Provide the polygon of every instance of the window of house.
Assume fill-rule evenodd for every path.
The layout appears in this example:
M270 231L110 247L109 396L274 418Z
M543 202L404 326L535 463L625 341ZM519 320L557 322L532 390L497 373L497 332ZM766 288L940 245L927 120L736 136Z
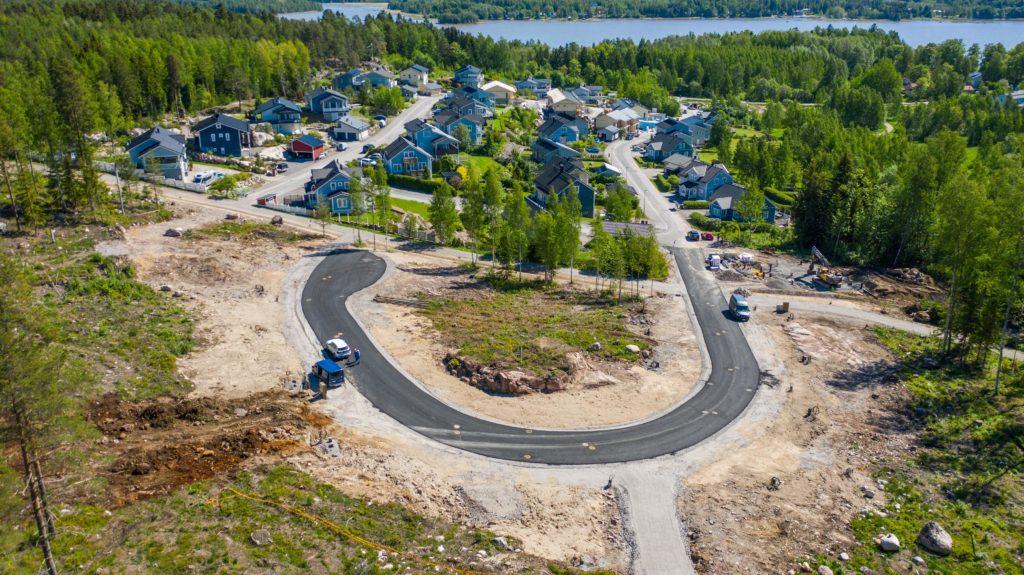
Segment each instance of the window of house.
M225 133L225 140L227 141L231 141L231 134L229 133Z

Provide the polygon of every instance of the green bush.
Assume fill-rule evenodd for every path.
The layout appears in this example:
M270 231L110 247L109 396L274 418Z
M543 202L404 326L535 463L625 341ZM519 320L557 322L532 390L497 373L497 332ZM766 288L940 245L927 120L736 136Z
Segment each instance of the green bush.
M685 200L682 205L686 209L707 209L709 206L709 202L704 200Z
M703 213L695 212L688 217L689 223L698 229L706 231L718 231L722 226L721 220L709 217Z
M778 206L783 207L792 207L795 203L795 197L793 193L784 191L777 190L773 188L765 188L764 191L766 197Z
M444 185L444 181L440 179L422 179L414 177L397 174L389 174L388 178L388 182L392 187L409 190L426 192L433 194L440 186Z

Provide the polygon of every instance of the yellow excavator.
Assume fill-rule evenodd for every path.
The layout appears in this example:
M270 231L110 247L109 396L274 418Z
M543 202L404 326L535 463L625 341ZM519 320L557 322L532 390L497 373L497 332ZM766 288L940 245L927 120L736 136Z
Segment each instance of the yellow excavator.
M830 262L816 247L812 245L810 263L807 273L815 275L814 279L829 288L836 288L842 285L845 277L838 273L832 271ZM817 264L817 272L814 271Z

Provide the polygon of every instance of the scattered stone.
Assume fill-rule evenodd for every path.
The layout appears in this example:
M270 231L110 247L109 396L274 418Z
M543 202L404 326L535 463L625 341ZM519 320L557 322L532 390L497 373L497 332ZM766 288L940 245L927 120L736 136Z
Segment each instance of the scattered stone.
M808 573L812 572L812 569L809 563L805 561L799 564L800 569L802 572L806 572Z
M824 565L820 565L817 570L817 574L820 575L834 575L833 572L828 566Z
M780 488L782 484L782 480L776 476L772 476L766 488L771 491L776 491Z
M883 536L877 541L881 550L885 552L894 552L899 551L901 546L898 537L891 533Z
M845 562L849 561L851 559L850 558L849 554L845 552L841 552L838 557L840 561Z
M165 231L163 235L166 237L181 237L183 231L179 228L170 228Z
M438 545L436 549L437 552L440 553L444 553L445 551L445 546L443 545Z
M512 550L508 542L506 537L502 536L497 536L492 539L492 544L499 549L506 551Z
M873 570L866 566L862 566L859 570L863 575L874 575L875 572Z
M240 217L237 214L233 213L229 213L225 215L225 220L236 220Z
M273 541L270 532L264 529L260 529L251 533L250 538L254 545L261 546L259 547L270 545Z
M234 411L234 415L239 418L244 417L248 414L247 410L243 408L236 408Z
M271 219L270 223L273 225L283 225L284 221L283 222L283 217L279 215L276 215Z
M918 556L913 556L911 559L912 563L919 566L924 566L926 562L925 561L922 557Z
M602 344L599 342L594 342L588 347L588 351L593 352L600 351L602 348Z
M160 286L159 290L162 292L169 292L173 291L173 289L170 285L164 284Z
M863 495L866 499L872 499L875 497L875 493L870 487L866 486L861 486L861 491Z
M629 344L625 346L625 349L631 352L632 353L640 353L640 347L634 344Z
M922 528L917 538L917 543L930 552L942 556L947 556L952 552L953 542L951 535L947 532L937 523L933 521L928 521Z

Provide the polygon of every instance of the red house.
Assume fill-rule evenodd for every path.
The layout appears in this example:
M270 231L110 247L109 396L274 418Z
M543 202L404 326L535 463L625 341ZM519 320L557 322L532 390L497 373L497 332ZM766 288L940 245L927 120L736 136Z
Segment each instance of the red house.
M313 160L319 159L324 154L324 142L314 136L308 135L304 135L292 141L290 145L292 153L298 157L309 158Z

